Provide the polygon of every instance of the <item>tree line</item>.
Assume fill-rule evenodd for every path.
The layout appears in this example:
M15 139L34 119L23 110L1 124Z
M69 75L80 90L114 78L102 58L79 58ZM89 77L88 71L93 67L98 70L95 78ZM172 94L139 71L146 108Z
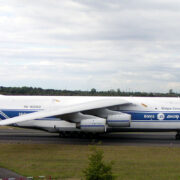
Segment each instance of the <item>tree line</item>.
M23 86L25 87L8 87L0 86L0 94L5 95L38 95L59 96L57 95L62 96L138 96L157 97L179 97L180 95L179 93L175 93L171 88L168 93L161 93L143 92L130 92L122 91L119 89L115 90L113 89L106 91L98 91L94 88L88 91L76 90L62 90L48 89L29 87Z

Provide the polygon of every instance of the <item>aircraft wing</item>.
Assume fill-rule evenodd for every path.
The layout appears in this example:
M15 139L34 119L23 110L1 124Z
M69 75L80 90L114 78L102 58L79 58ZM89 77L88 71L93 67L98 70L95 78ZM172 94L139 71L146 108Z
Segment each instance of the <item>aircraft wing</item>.
M101 99L92 101L88 101L83 103L76 104L63 106L55 106L51 108L23 115L12 118L7 119L3 120L0 121L0 125L8 125L25 121L39 119L56 116L55 117L68 114L79 112L83 112L84 111L97 109L104 108L121 105L132 104L132 103L123 99L115 98L111 99L105 98L106 99Z

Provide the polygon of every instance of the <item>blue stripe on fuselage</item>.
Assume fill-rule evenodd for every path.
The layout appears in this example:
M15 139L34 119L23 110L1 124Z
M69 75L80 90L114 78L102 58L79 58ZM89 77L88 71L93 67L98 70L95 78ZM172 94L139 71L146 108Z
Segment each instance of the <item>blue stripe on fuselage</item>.
M18 110L17 109L15 110L8 110L2 109L4 110L0 110L0 120L1 118L2 120L6 119L3 115L2 113L1 115L1 111L2 112L7 116L10 118L16 117L20 115L27 114L35 112L38 112L35 110L20 110L22 109Z
M172 112L164 111L136 111L126 110L128 111L122 110L124 111L119 111L125 113L126 113L131 115L132 119L132 121L153 121L158 120L158 122L161 119L158 119L159 114L163 114L164 116L163 120L162 118L161 120L172 121L180 121L180 111L170 111ZM3 115L3 113L10 118L16 117L20 115L36 112L44 109L34 109L30 110L20 109L2 109L0 111L2 114L0 113L0 117L2 120L6 119ZM51 118L53 117L49 117L49 119Z
M170 112L160 111L155 112L157 111L120 111L131 115L132 121L140 120L144 121L144 120L148 121L146 120L167 120L165 121L174 120L180 120L180 113L179 111L175 112L177 111ZM162 119L160 118L163 117Z

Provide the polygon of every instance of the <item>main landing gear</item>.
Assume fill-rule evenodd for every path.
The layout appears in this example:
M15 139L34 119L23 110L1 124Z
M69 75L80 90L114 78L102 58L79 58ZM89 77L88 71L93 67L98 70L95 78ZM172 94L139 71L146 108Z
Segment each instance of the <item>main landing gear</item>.
M90 139L95 138L93 139L99 138L99 134L88 133L80 132L74 132L62 131L64 132L59 132L59 137L64 138L88 138Z
M176 137L175 135L176 140L180 140L180 132L177 132Z

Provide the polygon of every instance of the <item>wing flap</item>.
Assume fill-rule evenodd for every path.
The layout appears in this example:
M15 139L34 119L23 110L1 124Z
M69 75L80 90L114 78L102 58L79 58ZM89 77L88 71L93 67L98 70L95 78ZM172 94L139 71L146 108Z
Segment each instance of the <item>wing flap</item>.
M67 114L76 113L74 112L79 112L96 109L108 107L116 106L120 105L131 104L131 103L125 100L121 99L101 99L99 100L92 101L88 101L85 103L81 103L73 105L63 106L56 106L52 108L40 111L27 114L4 120L0 121L0 125L8 125L25 121L39 119L56 116L55 117Z

